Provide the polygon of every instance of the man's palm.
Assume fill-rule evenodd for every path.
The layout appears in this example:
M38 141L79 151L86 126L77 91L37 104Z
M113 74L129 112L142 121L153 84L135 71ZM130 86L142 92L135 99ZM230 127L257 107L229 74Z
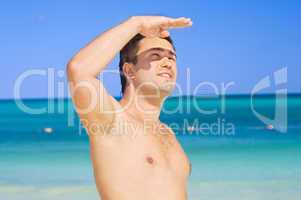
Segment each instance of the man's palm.
M168 29L175 28L187 27L192 25L192 21L188 18L180 17L182 18L172 18L160 16L140 16L142 17L138 17L138 18L140 22L140 34L144 35L146 37L165 37L169 36L169 34Z

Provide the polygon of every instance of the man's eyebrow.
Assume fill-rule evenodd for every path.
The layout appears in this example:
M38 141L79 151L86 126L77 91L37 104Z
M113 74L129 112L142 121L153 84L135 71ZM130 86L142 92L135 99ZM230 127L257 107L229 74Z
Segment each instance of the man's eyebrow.
M176 53L170 50L158 47L156 47L146 50L146 52L157 51L162 51L160 52L164 51L168 51L169 53L170 54L176 57Z

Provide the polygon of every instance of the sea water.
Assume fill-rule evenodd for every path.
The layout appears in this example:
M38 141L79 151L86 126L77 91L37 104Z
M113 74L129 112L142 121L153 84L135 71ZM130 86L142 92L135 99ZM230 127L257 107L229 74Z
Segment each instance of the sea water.
M287 104L277 105L277 98L273 95L263 95L254 97L252 102L250 95L234 95L222 97L173 97L166 100L160 116L161 120L172 128L191 162L192 166L192 172L188 181L188 195L190 200L274 200L278 199L299 200L301 196L301 95L297 94L287 95ZM78 200L82 199L97 200L98 196L93 177L93 173L90 159L88 138L75 113L70 99L28 99L23 101L5 100L0 100L0 200L46 200L50 199L63 200ZM277 131L277 124L268 124L257 116L259 115L275 121L275 114L279 111L287 110L287 122L279 121L287 130Z

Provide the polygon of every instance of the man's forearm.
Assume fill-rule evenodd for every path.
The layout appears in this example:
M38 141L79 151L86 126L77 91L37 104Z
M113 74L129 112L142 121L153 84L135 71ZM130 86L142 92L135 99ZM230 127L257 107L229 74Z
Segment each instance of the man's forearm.
M68 70L70 70L81 76L90 76L97 77L102 70L109 64L114 57L128 41L136 35L139 31L139 24L137 18L132 17L127 20L116 26L108 30L89 43L88 45L83 48L72 58L68 64Z

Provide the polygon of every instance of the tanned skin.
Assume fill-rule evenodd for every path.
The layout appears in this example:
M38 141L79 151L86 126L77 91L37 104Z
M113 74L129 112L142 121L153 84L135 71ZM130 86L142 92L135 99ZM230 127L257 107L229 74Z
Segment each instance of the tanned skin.
M100 35L80 50L68 63L67 70L72 100L83 125L86 129L89 137L91 158L93 165L95 180L101 200L187 200L186 184L190 169L190 163L181 146L178 142L173 131L158 119L164 99L170 95L175 85L177 74L176 57L174 48L164 37L169 36L169 29L192 26L192 21L187 18L172 18L160 16L135 16L108 30ZM125 46L128 41L139 33L146 37L138 43L137 63L124 63L123 70L127 79L127 85L122 98L119 102L108 93L101 81L97 78L120 50Z

